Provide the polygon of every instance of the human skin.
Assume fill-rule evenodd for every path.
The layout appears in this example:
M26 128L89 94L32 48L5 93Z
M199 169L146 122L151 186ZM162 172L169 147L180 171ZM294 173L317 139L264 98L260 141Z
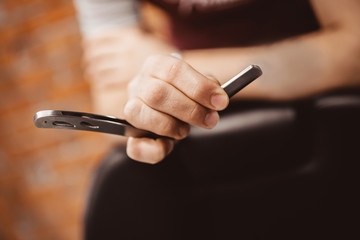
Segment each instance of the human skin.
M356 86L360 85L360 29L357 25L360 21L360 0L312 0L312 5L321 26L319 31L287 39L273 44L250 47L204 49L182 51L183 60L170 56L170 52L179 52L176 48L157 36L142 30L140 26L130 26L126 28L116 29L84 40L86 72L91 82L96 112L122 117L137 127L180 140L187 136L190 124L210 129L215 126L219 118L217 112L225 108L229 101L219 85L250 64L259 64L263 70L264 75L232 98L235 100L249 98L280 100L288 100L301 98L335 88ZM127 143L127 153L132 159L149 163L157 163L173 150L174 141L166 139L128 138ZM214 93L218 94L213 103L211 100Z

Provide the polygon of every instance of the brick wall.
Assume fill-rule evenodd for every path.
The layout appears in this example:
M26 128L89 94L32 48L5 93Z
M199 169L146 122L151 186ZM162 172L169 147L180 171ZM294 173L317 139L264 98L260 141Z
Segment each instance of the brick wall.
M74 8L71 0L1 0L0 5L0 239L80 239L85 198L91 174L95 167L110 145L103 135L63 130L36 129L32 122L34 113L39 110L50 109L60 109L91 112L91 108L88 84L83 80L81 68L81 57L80 36Z

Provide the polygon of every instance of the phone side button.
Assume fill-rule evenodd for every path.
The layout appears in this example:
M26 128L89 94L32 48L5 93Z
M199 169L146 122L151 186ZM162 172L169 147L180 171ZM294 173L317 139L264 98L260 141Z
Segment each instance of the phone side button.
M99 129L99 126L91 124L91 123L86 122L82 121L81 123L80 121L80 125L87 128L95 129Z
M51 124L55 125L53 126L62 127L75 128L76 126L70 123L62 121L55 121Z

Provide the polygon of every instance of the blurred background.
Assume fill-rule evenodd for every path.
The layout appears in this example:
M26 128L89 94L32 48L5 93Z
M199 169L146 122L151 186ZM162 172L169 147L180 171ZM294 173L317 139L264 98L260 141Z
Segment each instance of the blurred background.
M72 0L0 0L0 7L0 239L80 239L86 196L92 173L101 158L110 147L110 142L100 134L61 130L36 129L33 125L33 116L37 110L58 109L91 112L91 102L88 83L83 79L81 67L81 39L74 6Z

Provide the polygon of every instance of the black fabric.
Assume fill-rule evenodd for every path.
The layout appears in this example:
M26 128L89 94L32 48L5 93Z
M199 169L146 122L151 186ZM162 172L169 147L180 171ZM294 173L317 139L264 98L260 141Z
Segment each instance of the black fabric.
M93 185L90 191L85 219L85 239L299 239L358 239L359 212L357 207L358 203L360 146L360 91L353 90L334 93L296 102L279 103L273 102L250 102L232 103L230 109L222 113L221 120L217 127L211 131L194 128L188 138L178 143L173 153L158 165L149 165L136 162L128 158L123 147L117 147L99 167L94 177Z
M183 1L145 0L155 3L167 12L170 22L170 30L171 40L176 47L180 49L192 49L237 46L252 46L258 44L265 44L306 33L319 29L319 25L312 8L308 0L259 0L231 1L207 1L214 6L208 9L200 5L207 5L202 1L193 1L194 6L190 8L189 13L182 13L179 5L192 5Z

